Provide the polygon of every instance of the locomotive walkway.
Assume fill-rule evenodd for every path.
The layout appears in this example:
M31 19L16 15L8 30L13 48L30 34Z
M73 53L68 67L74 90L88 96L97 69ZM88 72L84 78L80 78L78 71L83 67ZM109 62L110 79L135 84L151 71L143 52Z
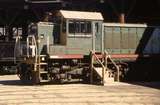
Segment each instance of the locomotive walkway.
M99 86L83 84L73 84L53 85L48 85L30 86L26 86L22 84L21 83L15 75L12 75L8 76L0 76L0 105L160 105L160 83L144 83L134 84L120 83L108 84L104 86Z

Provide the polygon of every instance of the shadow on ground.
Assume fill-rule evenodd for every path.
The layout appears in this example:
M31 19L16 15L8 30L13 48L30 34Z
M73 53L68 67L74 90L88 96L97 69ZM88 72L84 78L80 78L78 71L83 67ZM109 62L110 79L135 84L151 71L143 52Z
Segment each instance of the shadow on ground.
M26 85L23 83L19 80L0 80L0 85Z
M148 88L160 89L160 81L156 82L126 82L123 84L127 83L125 84L129 84L137 86L150 87ZM13 85L18 86L18 85L21 86L32 86L34 85L30 83L26 83L19 81L21 80L16 79L12 80L2 79L0 81L0 85L8 85L13 86L11 85L15 86ZM66 82L60 83L61 82L54 83L52 82L42 83L38 85L60 85L75 84L85 84L81 81L71 81L70 82ZM115 85L115 87L118 86L118 85ZM107 86L107 85L108 84L104 85ZM120 85L122 84L118 84Z
M23 82L19 80L0 80L0 85L13 85L14 86L14 85L17 86L20 85L20 86L33 86L33 85L36 85L36 84L33 84L29 82ZM60 82L43 82L43 83L37 84L37 85L67 85L67 84L84 84L84 83L82 83L81 81L62 82L61 84ZM86 83L85 84L86 84Z
M129 84L138 86L139 85L140 86L147 87L151 88L160 89L160 81L156 82L125 82Z

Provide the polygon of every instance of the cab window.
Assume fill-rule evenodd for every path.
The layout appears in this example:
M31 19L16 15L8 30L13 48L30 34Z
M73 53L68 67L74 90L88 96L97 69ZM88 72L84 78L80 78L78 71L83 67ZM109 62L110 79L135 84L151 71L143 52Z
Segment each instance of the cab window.
M76 21L78 20L75 21L71 20L73 21L69 21L69 33L72 34L77 34L75 33L80 34L91 34L91 22L87 21Z
M28 28L28 34L31 35L36 35L37 33L37 28L36 24L32 23L31 23Z

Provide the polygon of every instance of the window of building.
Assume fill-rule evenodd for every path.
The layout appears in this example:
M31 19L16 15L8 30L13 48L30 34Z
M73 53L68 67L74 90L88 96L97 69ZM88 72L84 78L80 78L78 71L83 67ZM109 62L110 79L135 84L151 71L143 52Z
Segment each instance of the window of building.
M72 34L76 34L77 32L77 35L81 34L85 35L86 34L91 34L91 22L87 21L75 21L71 20L73 21L69 21L69 33Z

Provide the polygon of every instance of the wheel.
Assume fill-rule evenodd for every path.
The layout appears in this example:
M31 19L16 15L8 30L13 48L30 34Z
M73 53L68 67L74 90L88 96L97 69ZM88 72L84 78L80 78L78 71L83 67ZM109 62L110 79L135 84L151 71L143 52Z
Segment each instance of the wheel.
M31 77L31 72L32 71L28 70L28 65L24 63L20 64L17 68L17 74L20 79L22 82L23 83L30 83L31 81L32 75Z
M32 71L32 84L35 85L40 84L39 72L37 71Z
M126 75L128 71L128 64L124 63L118 65L119 67L119 77L120 81L125 81L126 79ZM116 74L117 74L117 73L116 72Z
M89 68L85 67L84 68L82 72L82 77L83 83L89 83L90 81L90 75Z

